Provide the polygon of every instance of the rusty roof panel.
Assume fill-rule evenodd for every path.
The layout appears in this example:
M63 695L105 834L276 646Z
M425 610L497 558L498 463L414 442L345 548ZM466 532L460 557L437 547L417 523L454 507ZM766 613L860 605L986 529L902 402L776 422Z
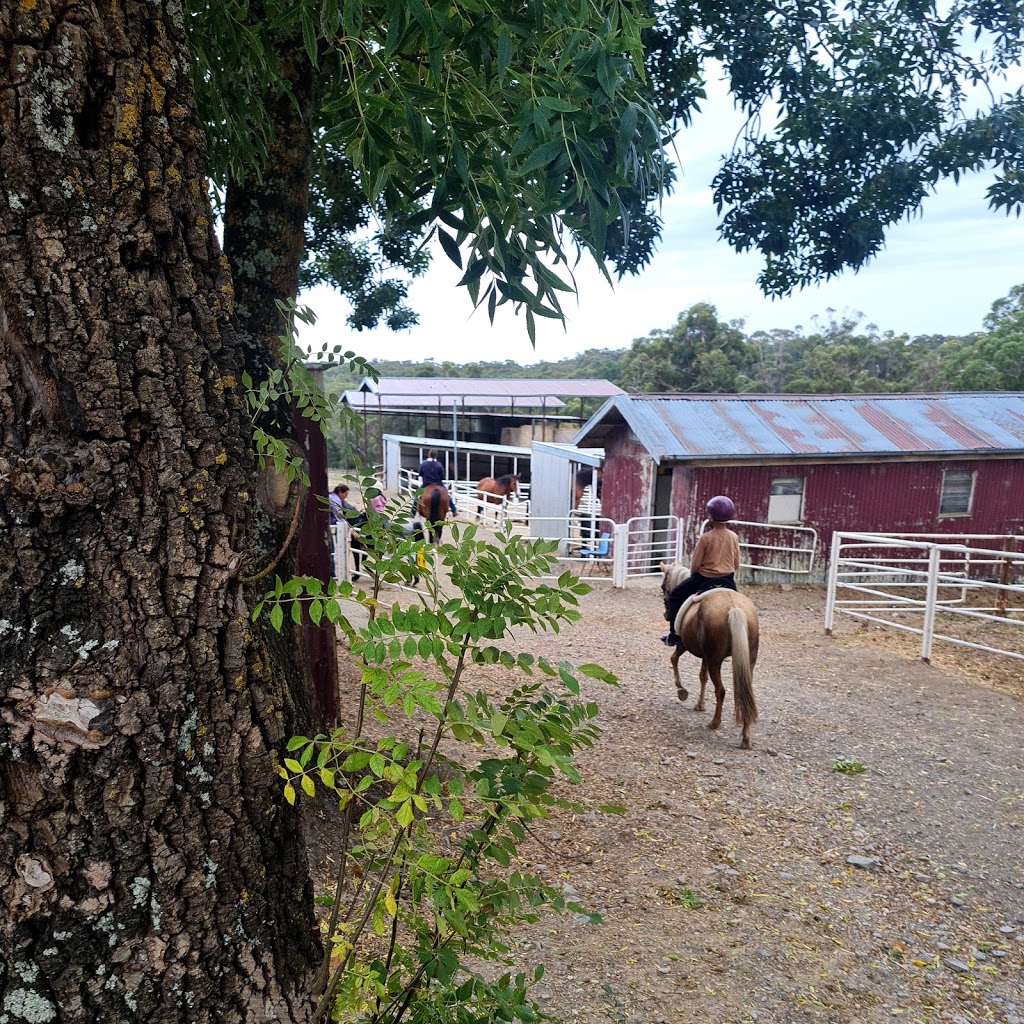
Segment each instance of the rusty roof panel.
M578 434L575 443L585 443L588 434L608 415L620 415L657 461L709 458L937 453L1024 453L1024 393L950 393L894 395L727 396L627 395L610 398Z

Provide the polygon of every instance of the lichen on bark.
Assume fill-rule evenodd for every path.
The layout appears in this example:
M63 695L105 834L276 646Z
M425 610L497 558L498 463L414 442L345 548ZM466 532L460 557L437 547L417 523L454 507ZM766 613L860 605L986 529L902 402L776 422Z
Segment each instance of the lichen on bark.
M12 1022L22 1020L174 1022L301 1021L310 1013L309 984L319 953L312 925L311 894L299 822L278 797L270 752L288 733L295 708L285 678L249 627L244 576L257 475L247 410L236 386L245 360L231 317L231 281L216 240L205 185L202 134L194 114L178 5L131 0L101 5L41 1L0 7L0 537L0 582L6 601L0 635L0 958L29 968L0 974L0 1004Z

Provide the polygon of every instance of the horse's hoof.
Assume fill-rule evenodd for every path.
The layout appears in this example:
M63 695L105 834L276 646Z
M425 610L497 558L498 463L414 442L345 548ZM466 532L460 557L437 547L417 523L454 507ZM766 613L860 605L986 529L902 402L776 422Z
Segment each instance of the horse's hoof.
M689 695L687 689L677 689L677 696L680 701L686 701Z
M707 726L708 730L716 730L720 727L720 723L713 720L713 721L709 722Z
M693 710L697 712L702 712L706 709L702 700L695 705Z
M752 749L750 741L742 741L740 745L740 749L748 750Z

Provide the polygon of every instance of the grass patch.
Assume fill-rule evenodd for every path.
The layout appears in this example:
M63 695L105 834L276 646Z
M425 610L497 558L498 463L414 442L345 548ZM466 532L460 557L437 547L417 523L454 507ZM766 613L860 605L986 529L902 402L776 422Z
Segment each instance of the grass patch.
M675 895L673 902L677 905L689 910L699 910L705 906L705 901L699 897L690 888L685 888L678 891Z

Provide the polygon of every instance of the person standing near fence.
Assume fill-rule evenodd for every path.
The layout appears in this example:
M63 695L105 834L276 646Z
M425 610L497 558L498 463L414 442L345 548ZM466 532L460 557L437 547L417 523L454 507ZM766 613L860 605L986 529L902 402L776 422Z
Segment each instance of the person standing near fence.
M334 527L343 522L347 522L353 530L366 521L366 515L349 503L348 498L350 491L349 484L341 483L334 487L328 497L329 519L329 532L330 552L335 575L339 574L335 560L335 532ZM361 566L362 553L353 549L353 560L356 568L356 572L353 578L358 579Z

